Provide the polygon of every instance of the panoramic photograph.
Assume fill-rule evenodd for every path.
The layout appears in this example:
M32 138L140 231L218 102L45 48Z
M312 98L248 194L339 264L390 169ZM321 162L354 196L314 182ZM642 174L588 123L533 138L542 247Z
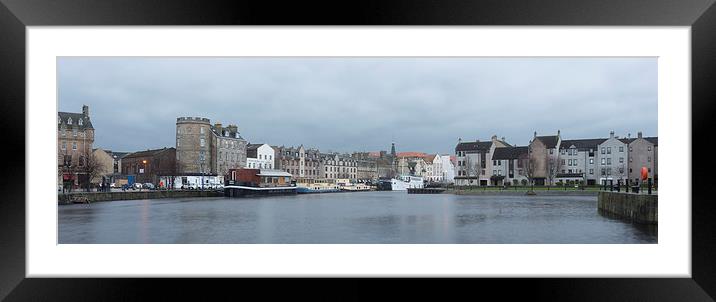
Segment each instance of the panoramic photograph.
M57 186L58 244L588 244L658 244L658 104L657 57L57 57Z

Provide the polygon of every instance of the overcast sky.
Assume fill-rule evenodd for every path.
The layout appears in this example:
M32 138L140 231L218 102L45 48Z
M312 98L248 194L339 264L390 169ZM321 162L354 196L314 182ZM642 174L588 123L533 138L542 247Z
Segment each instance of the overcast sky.
M202 116L224 125L237 124L241 135L251 143L268 143L274 145L300 145L338 152L389 150L391 141L395 140L398 151L417 151L446 154L453 153L457 140L487 140L494 134L514 145L526 145L536 130L539 135L554 135L559 128L563 139L608 137L610 129L621 137L642 131L645 136L657 136L657 58L328 58L58 58L59 111L80 112L83 104L89 105L91 119L96 131L95 147L119 151L131 151L175 146L175 123L178 116Z

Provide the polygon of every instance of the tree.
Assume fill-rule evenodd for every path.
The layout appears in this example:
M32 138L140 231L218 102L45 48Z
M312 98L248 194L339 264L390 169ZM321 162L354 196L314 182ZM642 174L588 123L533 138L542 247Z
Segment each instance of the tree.
M88 180L86 183L86 188L89 192L90 188L91 180L95 178L103 175L109 172L105 168L98 159L93 152L89 148L85 148L80 157L79 164L79 170L83 172L87 175Z

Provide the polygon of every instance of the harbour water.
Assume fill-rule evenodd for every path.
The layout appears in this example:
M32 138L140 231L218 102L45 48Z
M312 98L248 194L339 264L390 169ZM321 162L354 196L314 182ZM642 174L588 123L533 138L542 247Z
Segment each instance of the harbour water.
M197 198L130 200L58 206L59 244L80 243L182 243L244 244L253 243L275 244L294 243L351 244L391 244L434 243L439 244L550 243L584 244L657 243L657 226L645 226L603 216L597 212L597 196L475 196L444 194L407 194L403 192L378 191L374 192L333 193L251 198Z

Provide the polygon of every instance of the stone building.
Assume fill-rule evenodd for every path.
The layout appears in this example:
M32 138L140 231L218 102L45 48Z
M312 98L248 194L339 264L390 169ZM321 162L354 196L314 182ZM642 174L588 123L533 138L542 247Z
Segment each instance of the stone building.
M555 185L557 174L559 170L559 161L560 159L558 151L560 147L561 141L560 131L558 130L556 136L537 136L537 132L534 132L534 135L528 147L529 164L527 168L528 175L532 180L535 185Z
M135 182L142 183L152 183L158 185L160 177L176 175L176 159L177 157L175 148L163 148L130 153L122 158L122 170L127 175L133 175L135 178Z
M598 145L598 151L596 155L597 175L597 184L615 184L619 182L625 184L627 179L629 178L628 171L628 144L619 139L613 131L610 132L610 137Z
M102 149L98 148L93 150L92 154L93 160L97 163L96 166L97 171L92 175L91 183L95 184L99 184L103 181L111 183L113 182L114 166L114 160L111 154L111 151L106 151Z
M216 175L223 176L231 169L241 168L246 166L246 147L247 143L241 136L236 125L231 125L224 127L219 123L212 125L208 118L194 117L178 117L176 123L176 153L177 173L183 175L195 174Z
M457 164L456 170L457 174L454 179L457 186L486 186L491 183L495 183L496 179L491 176L500 172L492 167L501 164L497 162L493 162L491 154L493 153L495 148L510 147L510 145L504 141L504 138L498 140L496 135L493 135L489 141L481 141L477 140L473 142L464 142L460 139L455 149Z
M292 174L294 180L298 183L313 183L316 179L321 178L321 166L320 150L311 148L307 149L302 145L298 147L273 146L275 157L274 164L276 168Z
M378 179L378 157L374 156L369 152L354 152L351 156L355 159L357 164L356 169L357 173L356 174L357 181L363 183L368 182L372 182Z
M236 169L245 167L246 163L247 143L241 136L236 125L229 125L225 128L221 123L217 123L209 129L212 135L210 136L211 142L212 160L210 165L212 174L216 174L221 178L228 173L229 169Z
M657 171L658 167L657 162L658 137L643 137L642 132L638 132L637 138L633 138L622 139L622 142L628 144L628 171L628 177L631 183L641 183L641 168L646 166L648 174L648 178L652 178L652 182L656 184L658 177Z
M454 156L448 155L440 155L441 164L442 170L441 172L442 176L442 181L445 183L453 183L454 181L455 173L456 175L454 160Z
M86 167L87 160L92 153L95 134L95 130L92 125L89 113L89 106L83 105L81 113L62 112L58 112L58 128L57 138L58 146L57 151L58 173L58 182L62 183L67 187L71 186L75 188L80 187L88 187L90 180Z
M320 177L326 179L348 179L352 181L357 181L357 160L349 155L348 154L330 153L320 154Z

